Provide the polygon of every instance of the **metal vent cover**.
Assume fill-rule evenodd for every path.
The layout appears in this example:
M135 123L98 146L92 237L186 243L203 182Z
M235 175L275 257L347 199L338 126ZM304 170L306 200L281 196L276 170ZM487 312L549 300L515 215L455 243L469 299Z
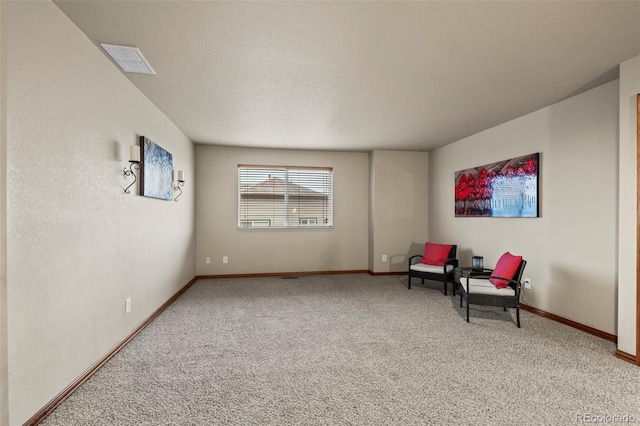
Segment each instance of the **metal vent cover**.
M144 57L139 48L106 44L100 44L103 48L121 68L124 72L146 74L155 75L156 73Z

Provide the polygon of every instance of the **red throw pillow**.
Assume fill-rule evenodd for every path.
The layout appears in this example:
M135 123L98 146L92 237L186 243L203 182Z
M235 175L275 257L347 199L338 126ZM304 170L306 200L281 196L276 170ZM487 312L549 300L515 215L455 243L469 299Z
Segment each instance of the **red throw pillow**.
M424 253L422 257L422 263L432 265L442 266L447 259L451 250L452 245L435 244L427 242L425 246Z
M511 280L515 275L519 267L522 260L522 256L516 256L512 255L508 252L504 253L498 261L496 266L492 273L493 276L504 278ZM498 289L508 287L509 281L492 278L489 281L493 283Z

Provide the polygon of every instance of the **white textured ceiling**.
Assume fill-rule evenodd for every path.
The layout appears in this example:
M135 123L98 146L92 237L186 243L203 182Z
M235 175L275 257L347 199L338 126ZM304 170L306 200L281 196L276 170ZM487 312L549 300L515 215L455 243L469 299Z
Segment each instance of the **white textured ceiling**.
M56 5L97 45L105 43L139 47L156 72L155 76L125 74L152 101L195 143L252 147L347 150L397 149L430 150L528 113L617 77L617 64L640 53L640 2L635 1L421 2L354 2L58 1Z

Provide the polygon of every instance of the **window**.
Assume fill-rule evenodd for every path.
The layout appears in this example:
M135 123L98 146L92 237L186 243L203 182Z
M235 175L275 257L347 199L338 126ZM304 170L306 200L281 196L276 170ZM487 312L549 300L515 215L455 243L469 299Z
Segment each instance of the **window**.
M331 168L239 165L238 166L238 228L324 228L333 226L333 173Z

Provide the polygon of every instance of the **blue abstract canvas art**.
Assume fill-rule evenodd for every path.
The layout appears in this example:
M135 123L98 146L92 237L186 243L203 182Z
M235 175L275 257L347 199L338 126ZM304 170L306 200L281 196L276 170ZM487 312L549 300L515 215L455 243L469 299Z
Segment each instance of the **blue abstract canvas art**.
M142 149L142 161L143 169L141 183L141 194L145 196L167 200L172 200L173 182L173 173L172 154L167 151L144 136L140 136L140 142Z

